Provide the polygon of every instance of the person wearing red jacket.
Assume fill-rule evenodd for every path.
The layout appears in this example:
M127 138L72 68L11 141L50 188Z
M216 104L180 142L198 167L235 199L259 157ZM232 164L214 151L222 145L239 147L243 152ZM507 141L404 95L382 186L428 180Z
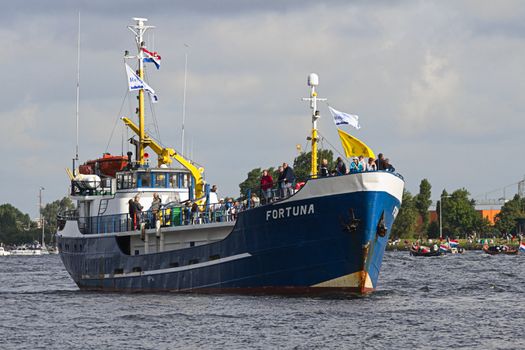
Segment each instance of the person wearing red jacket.
M265 203L269 203L270 202L272 197L273 179L272 177L267 170L263 170L262 176L260 181L261 189Z

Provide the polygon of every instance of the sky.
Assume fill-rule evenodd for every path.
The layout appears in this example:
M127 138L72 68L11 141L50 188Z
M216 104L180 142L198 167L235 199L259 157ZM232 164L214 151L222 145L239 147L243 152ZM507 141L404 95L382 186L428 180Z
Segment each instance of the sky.
M165 145L181 150L181 135L185 54L188 59L186 99L185 153L205 168L206 181L218 185L220 196L239 195L238 185L252 168L276 166L284 162L292 163L297 154L296 144L308 150L306 138L311 130L311 110L301 97L308 97L307 77L312 71L319 75L318 93L335 109L360 115L361 130L344 129L367 143L376 153L383 152L406 181L406 189L415 194L423 177L431 182L434 200L444 190L466 189L475 197L497 198L514 193L525 172L523 164L525 87L525 4L521 1L228 1L32 1L3 3L0 33L5 52L0 56L4 85L0 98L0 113L3 135L0 142L3 159L0 169L0 204L9 203L35 218L37 214L39 189L42 185L44 204L67 196L69 183L65 168L70 167L75 154L78 15L80 11L80 54L79 155L81 162L101 156L105 152L120 154L129 150L125 139L131 137L118 118L122 116L134 117L135 101L127 91L123 52L137 50L127 26L133 24L132 17L146 17L156 28L145 34L148 48L159 52L163 60L160 71L149 65L146 74L148 83L156 90L160 101L152 112L147 105L147 130ZM326 103L320 103L320 133L324 137L323 148L342 150Z

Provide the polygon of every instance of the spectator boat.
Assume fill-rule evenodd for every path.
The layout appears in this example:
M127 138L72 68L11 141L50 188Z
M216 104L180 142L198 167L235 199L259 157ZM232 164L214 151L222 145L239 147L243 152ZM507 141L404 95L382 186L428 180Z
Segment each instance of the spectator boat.
M42 250L42 246L37 242L36 242L32 244L26 244L18 246L14 249L10 251L11 255L24 256L29 256L42 255L46 253Z
M384 171L364 172L339 176L317 177L317 120L319 116L315 88L318 83L316 74L310 75L312 119L312 162L311 177L294 195L252 208L249 201L243 210L226 209L213 201L209 186L204 180L202 168L173 149L162 147L144 131L144 94L154 98L154 93L144 80L144 64L150 62L158 64L159 55L146 49L143 34L149 29L144 18L134 18L135 23L129 27L136 37L138 71L128 70L129 89L138 91L137 124L129 118L123 118L123 122L138 135L134 160L130 152L124 165L123 158L111 158L111 172L96 171L95 161L87 161L83 173L69 169L71 198L78 204L76 210L60 213L57 240L60 256L68 272L81 290L138 292L167 291L171 292L312 294L342 292L366 293L376 288L383 256L392 226L401 204L404 182L400 174ZM137 193L137 200L144 209L142 213L130 215L128 209ZM158 210L150 210L154 193L159 193L163 206ZM148 147L158 156L157 166L151 166L145 152ZM126 52L125 59L133 58Z
M414 256L431 257L435 256L439 256L443 254L442 250L435 248L437 247L417 246L412 246L410 249L410 255Z
M506 255L517 255L520 251L516 248L510 247L506 245L494 245L492 246L486 245L483 246L483 251L488 254L491 255L497 255L501 254Z
M6 250L5 249L3 246L0 246L0 256L7 256L11 255L11 252Z

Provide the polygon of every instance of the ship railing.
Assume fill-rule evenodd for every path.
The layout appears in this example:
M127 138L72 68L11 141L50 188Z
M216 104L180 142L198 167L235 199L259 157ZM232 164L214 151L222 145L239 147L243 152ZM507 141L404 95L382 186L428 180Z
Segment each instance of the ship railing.
M60 212L57 216L57 222L58 230L60 231L64 228L66 221L78 221L79 217L78 212L79 211L75 209L73 210L69 210Z
M159 221L161 227L187 226L225 222L235 222L239 213L250 208L241 202L237 202L230 205L224 205L219 203L207 205L173 205L169 204L164 206L158 211L154 212L150 210L145 211L132 215L128 213L87 217L78 217L78 215L61 215L62 221L69 220L73 220L77 221L80 232L84 234L93 234L116 233L136 230L140 230L143 226L146 229L152 229L156 228L156 222Z
M282 184L274 181L274 185L268 190L264 191L261 186L256 187L252 193L257 193L259 196L259 200L262 205L280 201L290 197L301 189L307 181L328 177L341 176L350 176L361 173L378 172L388 172L404 181L403 177L400 173L385 170L375 171L366 171L355 172L342 175L336 175L334 174L326 176L322 176L318 174L314 176L309 175L303 178L296 179L291 185L291 191L286 189L286 187ZM258 205L251 197L250 194L251 190L247 190L247 198L251 198L248 204L248 208Z
M322 176L318 174L314 176L308 176L305 181L307 180L320 178L337 176L350 175L358 174L363 173L377 172L384 173L389 173L404 180L403 176L399 173L395 171L385 170L365 170L361 171L349 172L346 174L330 174L327 176Z

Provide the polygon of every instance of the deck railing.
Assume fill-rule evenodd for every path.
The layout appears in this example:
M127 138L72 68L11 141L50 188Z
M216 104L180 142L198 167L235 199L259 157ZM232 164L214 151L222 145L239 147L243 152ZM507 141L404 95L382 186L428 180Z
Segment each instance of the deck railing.
M123 232L141 229L142 225L147 229L151 229L156 227L156 221L160 222L161 227L166 227L196 225L221 222L231 222L236 221L238 214L243 211L262 205L278 202L289 197L289 195L284 195L280 188L272 188L272 197L265 201L260 187L257 192L261 193L260 201L254 201L249 190L244 201L229 202L204 205L190 204L189 202L185 205L165 205L158 211L154 213L150 210L144 211L132 216L128 213L87 217L80 217L77 210L63 212L57 216L59 229L62 230L66 221L71 220L77 221L80 232L84 234L94 234L113 233ZM399 173L391 173L402 179L403 177ZM297 188L294 183L294 193L301 187Z
M160 222L161 227L166 227L196 225L221 222L232 222L236 220L238 213L249 208L243 205L231 206L216 204L205 206L168 206L163 208L155 213L150 210L145 211L132 215L128 213L109 215L86 217L79 217L76 211L64 212L58 216L59 229L63 229L65 222L69 220L77 221L80 232L84 234L93 234L114 233L138 230L143 226L147 229L152 229L156 227L156 221Z
M114 195L113 189L111 185L111 180L104 179L102 180L71 180L70 194L73 196L81 196L110 195Z

